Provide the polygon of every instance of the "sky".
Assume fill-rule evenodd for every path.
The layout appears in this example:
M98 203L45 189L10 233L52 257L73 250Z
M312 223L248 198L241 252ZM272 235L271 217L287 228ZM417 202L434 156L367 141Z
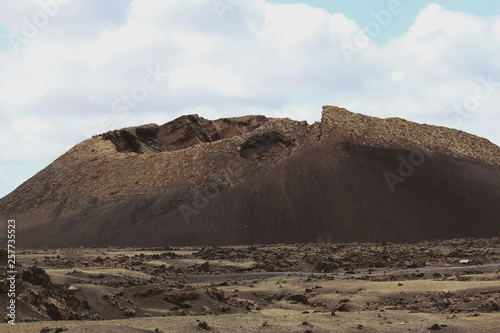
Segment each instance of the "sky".
M110 130L150 123L163 124L181 115L196 113L208 119L255 114L314 122L320 120L322 105L334 105L367 115L379 117L399 117L418 122L455 128L486 138L499 146L500 99L500 1L430 1L390 0L382 1L212 0L155 1L151 0L0 0L0 197L6 195L76 144L92 136Z

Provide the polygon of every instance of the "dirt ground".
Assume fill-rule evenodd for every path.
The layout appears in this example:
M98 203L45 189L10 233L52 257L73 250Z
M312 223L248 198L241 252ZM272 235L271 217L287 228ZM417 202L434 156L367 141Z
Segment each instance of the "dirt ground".
M143 248L107 247L24 250L17 252L16 325L7 324L7 316L0 325L1 332L302 332L426 332L436 330L447 332L498 332L500 327L500 238L485 239L461 239L410 244L332 244L321 240L314 244L291 244L220 247ZM4 310L9 302L6 270L2 269L0 285L0 306ZM460 259L470 259L470 266L459 266ZM2 267L6 268L6 256L2 251Z

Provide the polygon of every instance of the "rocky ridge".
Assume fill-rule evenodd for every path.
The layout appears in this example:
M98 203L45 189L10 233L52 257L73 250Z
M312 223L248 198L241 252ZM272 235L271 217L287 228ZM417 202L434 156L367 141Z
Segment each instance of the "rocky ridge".
M415 123L399 118L391 118L383 119L350 112L345 109L332 106L324 106L321 124L322 133L326 133L329 138L341 142L350 142L367 146L389 149L393 148L413 150L417 149L423 151L444 153L455 157L479 161L491 165L500 166L500 147L493 144L488 140L462 131L444 127Z

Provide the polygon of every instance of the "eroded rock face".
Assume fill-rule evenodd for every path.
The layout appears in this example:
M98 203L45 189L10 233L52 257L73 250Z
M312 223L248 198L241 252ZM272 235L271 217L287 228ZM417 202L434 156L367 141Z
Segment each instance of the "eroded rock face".
M399 119L380 119L352 113L344 109L324 106L322 122L312 124L286 119L273 119L258 115L209 121L196 115L183 116L161 126L153 124L114 131L99 135L80 143L6 197L0 199L0 216L21 221L18 225L19 241L30 247L92 245L100 244L145 246L282 242L307 242L329 236L330 242L363 241L413 241L444 237L490 237L500 234L500 148L487 140L456 130L414 123ZM403 160L411 160L416 151L419 157L418 165L400 167ZM387 172L394 174L392 187L388 185Z
M159 125L153 124L136 127L132 127L108 132L102 135L103 140L110 140L115 145L117 152L125 153L129 153L131 152L139 154L158 153L166 150L165 146L158 137L158 133L160 129Z
M229 138L236 135L250 132L259 127L269 120L263 116L251 116L227 119L227 118L214 121L205 119L196 115L186 115L178 118L162 126L151 124L135 127L131 127L108 132L99 136L102 139L111 141L116 148L117 152L124 153L150 154L183 149L202 143L207 143Z
M159 137L162 142L171 150L175 150L182 149L193 146L200 143L207 143L229 138L238 135L252 131L268 121L267 117L261 116L254 116L234 118L228 118L212 121L203 118L196 115L188 115L180 117L173 121L161 126Z

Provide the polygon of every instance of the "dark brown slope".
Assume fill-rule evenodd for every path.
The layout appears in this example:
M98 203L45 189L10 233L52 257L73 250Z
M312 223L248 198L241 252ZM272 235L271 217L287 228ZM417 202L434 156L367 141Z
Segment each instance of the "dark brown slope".
M322 122L311 125L287 119L269 119L259 115L210 121L194 115L181 117L162 126L150 125L110 132L82 142L0 201L0 213L3 219L17 219L19 244L26 247L92 245L99 244L155 246L168 245L258 243L269 242L312 242L320 237L335 242L366 241L392 241L396 242L455 237L487 237L500 236L500 148L486 140L460 131L409 122L399 119L381 119L360 115L335 107L324 107ZM402 159L419 163L406 174L397 172ZM388 185L387 173L401 181Z

